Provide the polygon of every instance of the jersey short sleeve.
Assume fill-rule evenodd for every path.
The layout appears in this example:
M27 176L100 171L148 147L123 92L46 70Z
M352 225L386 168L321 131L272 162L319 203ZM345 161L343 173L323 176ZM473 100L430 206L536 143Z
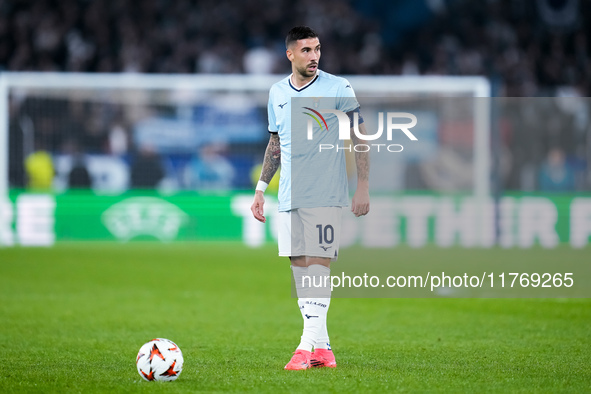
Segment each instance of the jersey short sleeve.
M271 88L269 96L267 114L268 112L268 131L274 133L278 131L278 126L276 122L276 118L274 110L274 90L275 89Z
M356 98L355 93L349 81L342 77L337 90L337 109L341 111L346 113L356 109L360 106Z

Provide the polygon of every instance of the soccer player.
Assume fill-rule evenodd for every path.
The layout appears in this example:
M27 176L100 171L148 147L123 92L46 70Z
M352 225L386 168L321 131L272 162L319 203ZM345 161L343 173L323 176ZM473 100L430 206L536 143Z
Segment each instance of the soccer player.
M350 122L345 123L345 129L356 145L360 140L353 131L353 121L357 120L359 133L366 134L365 127L353 89L346 79L329 74L318 69L321 47L317 34L310 27L300 26L290 30L286 38L286 54L292 65L292 74L272 86L269 93L268 112L270 138L265 153L260 179L257 185L251 211L257 220L265 223L263 193L280 165L278 232L279 255L290 257L298 303L304 323L301 340L290 362L284 368L288 370L301 370L313 367L336 367L335 357L331 348L326 323L331 294L330 287L330 263L336 259L340 238L342 208L349 205L345 159L343 150L320 151L318 142L336 147L343 143L339 138L339 120L337 115L323 110L337 110L347 114ZM368 153L356 151L357 188L352 199L351 210L356 217L366 215L369 210L369 193L368 189L369 161ZM292 104L301 98L322 105L316 109L305 106L301 108L306 114L294 107L294 116L316 118L319 127L327 126L316 133L319 139L303 146L301 141L307 130L292 130ZM327 278L329 284L324 287L318 285ZM297 143L299 152L291 154Z

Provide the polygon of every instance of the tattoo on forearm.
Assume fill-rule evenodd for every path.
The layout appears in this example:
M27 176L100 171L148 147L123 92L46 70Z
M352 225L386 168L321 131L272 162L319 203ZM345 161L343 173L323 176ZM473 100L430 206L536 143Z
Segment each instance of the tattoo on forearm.
M369 176L370 162L369 152L355 152L355 159L356 163L357 173L358 180L367 181L369 180ZM355 134L351 128L351 136L353 144L356 145L365 142L358 138ZM359 125L359 132L364 135L366 135L367 131L364 123Z
M260 178L260 180L264 182L269 183L275 174L280 165L281 157L280 142L278 134L272 134L271 136L265 152L264 160Z

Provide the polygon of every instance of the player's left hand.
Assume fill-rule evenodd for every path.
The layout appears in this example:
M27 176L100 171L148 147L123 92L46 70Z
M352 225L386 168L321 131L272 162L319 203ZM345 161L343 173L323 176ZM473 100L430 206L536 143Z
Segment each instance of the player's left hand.
M369 212L370 206L369 192L366 190L357 189L353 197L351 206L351 210L356 217L364 216Z
M256 220L261 221L259 222L265 223L266 219L264 215L264 206L265 200L262 191L256 191L253 203L251 206L251 211Z

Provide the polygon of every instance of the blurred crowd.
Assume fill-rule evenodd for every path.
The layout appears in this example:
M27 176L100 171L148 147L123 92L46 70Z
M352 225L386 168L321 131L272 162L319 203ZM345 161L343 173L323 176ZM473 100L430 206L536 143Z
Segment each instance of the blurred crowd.
M284 58L284 36L293 25L306 24L318 30L324 47L322 69L337 74L407 74L485 75L498 83L497 95L516 96L555 95L564 85L584 97L591 93L589 73L591 68L590 29L591 3L583 0L490 0L484 1L462 0L320 0L254 0L235 1L219 0L117 0L0 0L0 70L177 73L283 73L289 71L289 64Z
M504 132L495 156L508 190L590 190L591 180L587 162L591 162L591 109L587 100L560 102L560 96L588 97L591 93L591 1L582 0L301 0L296 2L285 0L17 0L0 0L0 71L44 71L205 74L210 73L287 74L291 68L285 57L284 36L291 27L305 23L318 31L323 47L321 69L339 75L484 75L490 79L494 96L521 97L558 97L538 104L546 109L538 113L532 105L509 105L505 120L515 125L509 132ZM10 144L10 178L13 185L35 184L55 186L54 174L71 174L61 184L86 188L97 180L97 169L111 168L115 174L125 167L130 179L120 184L151 188L165 184L191 189L250 188L250 172L264 149L264 142L203 146L189 157L161 159L151 147L134 146L133 123L125 113L126 109L92 100L23 97L13 96L11 101ZM123 159L123 164L95 161L92 179L84 172L85 154L102 155ZM51 156L29 154L48 151L68 158L50 165ZM429 183L427 173L424 187L442 191L448 186Z

